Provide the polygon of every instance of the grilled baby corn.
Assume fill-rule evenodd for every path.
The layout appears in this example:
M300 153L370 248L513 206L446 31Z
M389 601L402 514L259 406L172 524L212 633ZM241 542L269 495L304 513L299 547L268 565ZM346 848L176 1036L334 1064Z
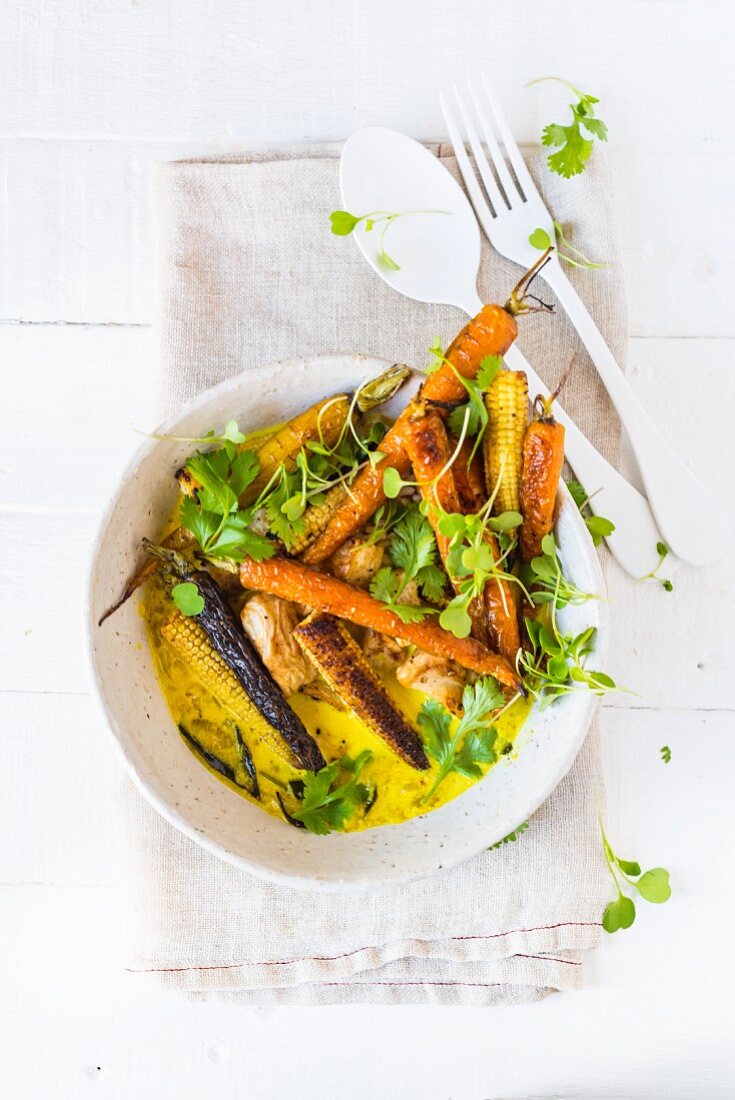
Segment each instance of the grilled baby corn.
M497 374L485 396L485 403L488 414L488 424L483 440L483 448L487 491L491 495L497 489L494 505L495 515L508 511L520 511L520 477L524 435L528 417L528 394L526 373L502 369Z
M223 706L227 707L242 726L254 735L260 736L279 757L295 768L301 766L278 733L265 719L244 690L234 673L212 646L203 629L192 619L176 611L160 626L160 633L200 682Z
M293 556L298 556L306 550L316 539L326 527L332 517L342 505L347 496L348 491L344 484L339 484L332 487L327 493L323 503L309 505L306 509L303 516L304 530L303 534L297 535L289 548L289 553Z
M327 614L314 613L296 628L294 636L330 686L362 721L410 765L419 770L428 769L428 762L420 739L393 701L342 622Z

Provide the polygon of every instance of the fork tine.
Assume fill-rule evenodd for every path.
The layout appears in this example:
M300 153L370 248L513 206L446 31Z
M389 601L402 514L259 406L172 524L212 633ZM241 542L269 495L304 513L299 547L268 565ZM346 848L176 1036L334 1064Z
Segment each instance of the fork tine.
M456 85L453 89L454 95L469 143L472 150L476 166L496 217L506 210L508 206L498 186L472 121L469 111L466 107Z
M490 107L492 111L508 157L515 173L517 179L527 199L533 195L540 196L504 115L497 101L488 84L486 77L482 74L481 79Z
M507 205L512 208L516 201L523 201L523 197L520 192L517 184L509 172L504 156L486 112L482 107L472 81L468 78L467 86L474 105L476 114L480 122L485 142L490 152L490 156L507 199Z
M462 137L453 115L443 94L439 94L440 104L452 145L454 149L459 168L477 217L486 234L490 235L493 218L490 208L483 194L467 154Z

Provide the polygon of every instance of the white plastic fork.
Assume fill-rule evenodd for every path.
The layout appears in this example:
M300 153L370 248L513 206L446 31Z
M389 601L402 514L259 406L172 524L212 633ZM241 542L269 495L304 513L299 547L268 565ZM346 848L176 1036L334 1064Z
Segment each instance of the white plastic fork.
M680 559L694 565L709 565L720 559L729 543L729 532L719 504L659 432L628 383L589 312L567 278L555 254L540 274L556 295L577 330L611 398L631 443L651 507L666 542ZM481 89L468 80L466 97L455 87L453 92L461 127L445 95L439 98L458 164L476 214L491 244L503 255L528 269L539 257L539 251L530 244L529 237L539 227L555 240L553 221L537 189L499 105L483 75ZM462 132L467 136L476 167L476 172L466 150Z

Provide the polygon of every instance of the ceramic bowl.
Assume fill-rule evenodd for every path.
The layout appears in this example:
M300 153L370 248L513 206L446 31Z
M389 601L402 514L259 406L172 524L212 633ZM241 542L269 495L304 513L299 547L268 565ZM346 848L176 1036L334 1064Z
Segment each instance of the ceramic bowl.
M155 538L174 504L178 490L172 475L190 451L192 445L167 438L146 440L123 475L96 539L89 585L88 622L90 653L98 695L121 758L140 791L163 817L208 851L254 874L295 887L339 889L415 879L462 862L503 837L538 808L570 768L582 744L597 704L593 695L583 692L565 697L542 712L535 706L516 742L517 753L502 759L481 782L438 810L397 825L323 837L297 830L248 803L205 770L181 741L158 686L136 597L99 627L98 617L115 599L141 558L141 537ZM385 361L363 356L329 355L285 361L243 373L194 398L157 431L161 435L196 437L234 417L245 432L279 422L326 395L349 390L388 367ZM567 575L584 591L603 593L603 578L589 534L566 490L562 489L555 532ZM602 600L594 600L563 611L565 630L597 626L597 657L601 662L607 633ZM405 403L408 386L394 399L395 411Z

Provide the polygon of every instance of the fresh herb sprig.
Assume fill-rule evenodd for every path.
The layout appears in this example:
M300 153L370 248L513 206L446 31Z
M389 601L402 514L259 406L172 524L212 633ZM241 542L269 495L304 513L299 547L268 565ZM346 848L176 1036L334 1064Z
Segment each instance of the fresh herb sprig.
M364 222L365 232L371 232L376 226L380 225L378 262L383 268L396 271L400 270L400 265L387 253L384 243L385 234L398 218L420 214L450 214L450 211L432 210L413 210L398 212L390 212L381 210L358 216L344 210L335 210L330 213L331 231L338 236L346 236L352 234L356 227Z
M183 496L179 508L179 519L181 526L193 534L204 554L210 558L242 561L246 556L258 561L271 557L276 547L268 540L250 528L254 512L253 508L240 509L239 498L257 476L259 464L256 454L248 450L237 452L233 444L233 450L223 448L207 453L198 452L187 461L186 467L199 486L193 496Z
M593 269L609 268L611 264L604 262L596 262L592 261L570 243L565 237L562 225L555 219L552 223L556 239L552 241L547 231L540 227L535 229L528 238L530 244L535 248L543 252L554 246L558 258L574 268Z
M589 509L589 502L595 494L588 494L579 481L571 481L566 484L570 493L584 519L595 546L599 546L603 540L615 531L615 524L610 520L599 515L592 514Z
M509 511L497 516L490 515L495 497L491 497L483 508L476 514L460 514L440 512L437 522L439 533L450 539L446 562L455 590L455 595L441 614L439 621L441 626L459 638L467 637L473 628L469 608L474 599L482 595L487 583L491 578L521 585L520 581L507 570L506 563L515 543L509 533L520 525L522 518L518 512ZM496 557L487 539L490 532L497 535L500 553ZM501 595L505 596L501 585Z
M444 779L453 771L469 778L479 778L482 774L481 764L491 764L498 758L494 748L497 737L496 729L488 720L489 715L503 706L504 702L502 691L494 677L485 677L465 687L462 699L463 714L453 736L450 732L452 717L448 710L435 699L426 699L417 718L426 751L440 765L432 786L422 800L422 804L428 802Z
M608 135L606 124L596 116L595 105L600 102L598 98L582 91L563 79L553 76L549 76L530 81L526 87L547 81L554 81L562 84L570 90L576 98L576 102L571 103L572 121L567 125L552 123L544 128L541 139L544 146L558 150L547 157L550 170L566 178L570 178L583 172L592 153L594 139L606 142Z
M530 694L537 699L542 710L561 697L581 689L586 689L599 697L617 688L613 679L602 671L589 669L585 659L594 652L596 628L590 627L576 635L561 633L552 614L549 628L537 619L525 619L526 632L532 649L520 651L518 662L524 685Z
M372 787L360 781L361 774L366 764L372 760L373 753L366 748L355 759L345 756L315 772L307 772L299 785L298 807L293 810L287 810L282 798L278 796L281 807L290 822L304 828L317 835L326 835L332 831L343 831L346 823L359 807L367 805L376 793ZM345 772L350 778L344 778Z
M663 578L658 575L658 571L670 552L668 545L662 541L656 543L656 549L659 556L659 561L655 568L648 573L637 579L641 582L652 580L658 583L668 592L672 592L674 587L672 581L667 578Z
M166 434L144 433L150 438L200 444L213 444L223 447L230 459L234 458L237 447L252 443L265 435L269 435L278 430L282 425L271 426L245 434L240 431L236 420L231 419L225 425L221 434L217 435L214 429L210 429L205 435L198 437L185 437Z
M355 428L354 413L359 391L354 396L344 424L336 442L330 447L323 437L308 442L296 456L296 469L290 471L282 464L256 501L255 510L264 508L270 532L289 549L305 529L304 514L308 506L322 503L330 489L340 485L348 486L367 462L375 462L381 454L377 448L386 428L379 420L372 423L364 436Z
M609 903L604 912L602 922L604 929L609 933L629 928L635 920L636 910L634 900L623 892L623 884L647 901L656 904L662 904L669 900L672 893L669 880L669 872L663 868L656 867L643 873L638 862L623 860L616 856L606 835L601 815L598 814L605 858L618 896Z
M542 554L531 560L528 567L521 572L530 593L531 600L536 607L552 602L556 608L564 608L567 604L578 605L599 597L594 594L584 592L567 579L564 575L558 553L554 535L550 532L542 540Z
M670 747L667 745L665 745L660 748L660 754L662 761L666 764L670 763L672 755Z
M489 846L488 850L490 851L498 849L509 843L515 843L520 835L528 829L530 823L529 821L525 821L496 843Z
M370 592L375 598L387 603L403 622L419 622L428 615L438 613L436 608L403 604L399 602L408 585L414 580L424 598L436 603L443 599L447 576L437 563L437 548L434 534L428 521L416 508L406 512L393 528L388 546L388 555L396 569L386 566L380 569L370 584Z

